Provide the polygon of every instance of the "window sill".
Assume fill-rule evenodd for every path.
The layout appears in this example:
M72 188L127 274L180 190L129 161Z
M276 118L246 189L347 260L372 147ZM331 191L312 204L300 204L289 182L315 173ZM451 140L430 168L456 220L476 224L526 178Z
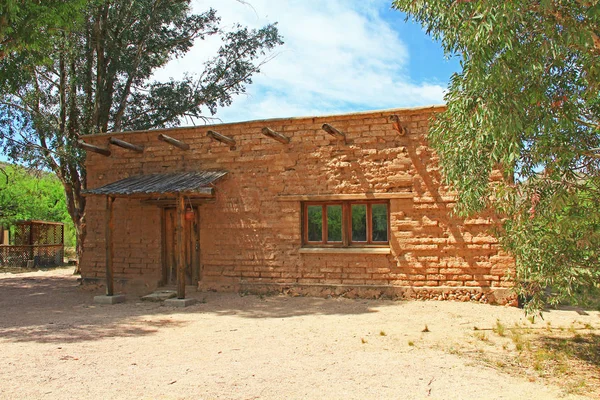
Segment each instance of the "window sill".
M361 247L327 248L322 248L300 248L299 251L300 254L391 254L391 249L388 247Z

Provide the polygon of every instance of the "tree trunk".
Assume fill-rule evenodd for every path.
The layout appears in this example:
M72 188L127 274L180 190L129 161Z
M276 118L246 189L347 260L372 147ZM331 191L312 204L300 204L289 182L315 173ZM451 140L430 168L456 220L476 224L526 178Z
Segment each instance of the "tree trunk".
M80 261L83 254L83 247L87 231L85 223L83 218L81 218L78 223L75 224L76 236L76 246L77 262L74 274L81 274L80 267Z
M82 185L73 185L70 183L65 181L59 176L63 184L65 190L67 209L75 227L76 237L76 243L77 265L74 274L80 274L80 263L83 252L83 249L87 231L85 221L85 209L86 199L81 195L81 191L76 189Z

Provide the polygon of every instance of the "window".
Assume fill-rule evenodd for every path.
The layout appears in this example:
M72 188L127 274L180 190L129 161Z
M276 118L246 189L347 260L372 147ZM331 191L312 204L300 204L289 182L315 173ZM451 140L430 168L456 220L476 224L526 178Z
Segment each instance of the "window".
M334 247L365 246L387 246L389 242L389 209L387 201L358 201L306 202L302 204L303 216L303 245L310 246Z

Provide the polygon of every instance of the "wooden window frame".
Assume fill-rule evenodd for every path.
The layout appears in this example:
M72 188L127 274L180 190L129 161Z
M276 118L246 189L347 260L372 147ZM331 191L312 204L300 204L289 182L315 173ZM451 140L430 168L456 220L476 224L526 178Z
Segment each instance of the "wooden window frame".
M302 247L348 248L373 247L389 247L390 231L390 205L389 200L346 200L342 201L336 200L330 201L306 201L301 203ZM377 242L372 240L373 233L372 226L372 205L381 204L386 205L387 213L387 236L388 240L384 242ZM342 242L331 242L327 241L328 233L327 228L327 206L342 205ZM352 218L351 209L353 205L366 205L367 240L362 242L352 241ZM308 241L308 206L322 206L322 228L321 241Z

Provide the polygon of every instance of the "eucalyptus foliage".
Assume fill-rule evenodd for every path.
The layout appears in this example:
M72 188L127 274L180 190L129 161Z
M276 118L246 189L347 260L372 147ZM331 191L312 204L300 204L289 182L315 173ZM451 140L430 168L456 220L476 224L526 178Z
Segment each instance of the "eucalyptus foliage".
M214 114L218 108L231 104L234 96L244 92L252 77L268 58L267 53L282 42L275 25L268 25L255 31L236 25L230 32L220 28L220 21L215 10L210 9L200 14L192 14L190 0L89 0L81 17L82 22L69 31L50 31L46 47L11 52L0 60L0 136L5 152L13 159L51 169L63 184L66 193L68 210L77 229L79 253L85 236L85 199L81 194L86 186L86 172L84 166L84 154L76 145L81 135L179 126L183 118L202 119ZM185 55L193 46L210 36L220 36L222 44L213 58L197 67L182 79L160 82L153 79L154 73L173 59Z
M502 245L514 255L519 292L531 300L530 307L538 310L545 302L580 301L600 285L600 10L598 1L576 0L502 1L498 0L395 0L393 6L421 24L432 37L440 41L448 57L460 57L462 71L453 75L445 98L447 110L436 116L430 135L430 142L439 155L442 169L448 181L458 192L457 211L465 216L491 207L506 218L499 232ZM495 179L493 171L500 171L504 179Z
M73 28L75 22L80 20L81 12L86 0L3 0L0 4L0 59L13 51L38 50L49 44L49 38L61 31L65 32Z

